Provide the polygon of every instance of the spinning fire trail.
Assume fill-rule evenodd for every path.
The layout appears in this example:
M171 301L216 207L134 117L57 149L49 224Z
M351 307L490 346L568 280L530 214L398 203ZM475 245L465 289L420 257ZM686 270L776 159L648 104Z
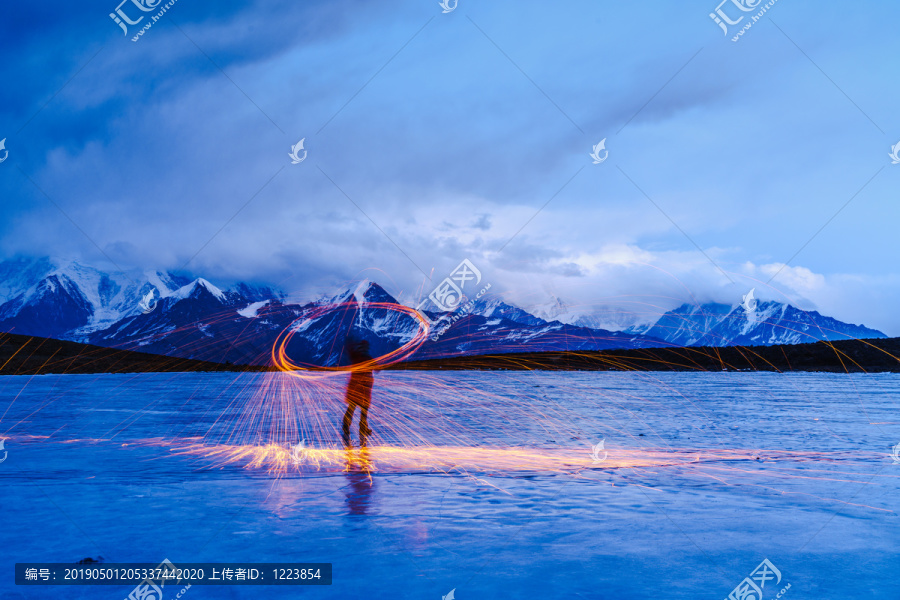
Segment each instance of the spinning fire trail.
M450 464L463 464L469 452L472 464L485 461L512 466L516 459L528 464L538 458L539 451L524 449L557 440L585 437L583 432L564 425L578 422L578 418L555 402L538 402L511 386L501 394L488 391L462 377L450 379L433 373L378 372L413 355L428 337L430 325L416 310L396 303L369 303L369 309L382 309L415 321L419 329L407 343L382 355L343 366L304 364L293 359L289 353L292 336L307 322L330 315L343 323L342 332L347 336L358 315L358 305L352 304L329 306L303 316L280 333L271 350L271 359L278 371L259 376L262 380L242 405L235 399L221 414L200 445L191 445L191 452L200 452L225 463L236 462L277 472L290 471L296 464L298 443L306 464L326 468L346 462L339 417L347 409L345 389L354 374L375 373L370 425L372 433L361 440L373 469L381 462L402 463L415 468L443 468ZM510 433L528 434L520 440L523 450L501 447L509 445ZM344 347L344 339L333 339L334 349Z
M143 405L130 400L117 407L115 394L85 409L88 414L115 415L107 428L82 435L70 428L24 434L7 430L0 437L8 444L72 447L106 445L125 464L137 456L160 458L147 448L164 448L172 454L188 457L202 469L244 470L247 477L283 478L328 476L342 472L372 479L372 475L432 473L464 476L479 486L501 487L510 494L520 478L546 474L563 482L588 479L609 485L646 487L652 499L656 494L713 485L754 487L762 494L806 496L809 503L854 504L830 490L850 481L857 486L887 486L898 476L888 471L871 477L871 466L886 457L859 451L814 451L819 445L783 451L785 441L766 437L766 427L757 425L759 406L778 406L769 400L789 398L804 404L810 392L801 380L784 377L776 397L757 399L768 387L743 396L750 404L733 403L721 375L679 374L572 371L530 371L522 355L509 358L520 362L517 370L388 370L415 355L429 335L429 323L411 308L391 303L367 303L378 310L361 317L358 303L319 307L282 319L276 343L265 345L265 355L278 370L247 373L154 374L136 382ZM361 447L342 441L341 418L347 408L346 388L352 374L372 372L374 382L369 423L372 432ZM347 335L363 336L365 331L395 331L402 331L395 348L376 347L372 358L347 362L342 355ZM291 339L314 319L330 321L324 358L315 365ZM41 401L40 406L18 416L11 428L32 424L34 413L52 410L59 395ZM453 327L461 350L465 350L465 325ZM659 472L678 479L672 486L659 486ZM813 496L806 485L812 479L823 483ZM158 427L177 427L162 438ZM591 453L604 440L604 451ZM107 386L105 374L95 381ZM153 381L161 387L142 388ZM157 393L168 403L162 408ZM178 418L178 409L190 418Z
M467 475L483 483L492 475L555 473L577 478L610 478L609 483L641 485L643 474L663 468L688 478L748 485L789 495L799 480L855 481L857 473L832 468L835 464L860 458L843 453L766 451L732 448L727 440L720 440L717 448L655 447L633 434L633 426L610 416L603 432L619 440L599 462L589 451L599 435L579 428L585 417L567 406L572 398L590 401L599 413L635 398L610 390L600 390L558 378L552 394L530 380L526 371L498 372L380 371L413 355L429 335L429 323L410 307L387 303L374 305L416 321L419 331L406 344L380 356L343 366L306 365L290 358L290 338L310 319L335 310L355 315L357 306L323 307L319 313L304 316L283 331L270 352L278 371L250 376L253 382L245 386L219 415L204 437L143 441L147 444L168 447L173 453L201 457L209 468L229 466L264 471L277 476L339 472L394 473L430 472ZM359 449L342 442L340 427L348 379L354 372L376 372L371 416L372 435ZM652 374L644 374L674 400L668 405L648 398L641 399L647 408L698 422L712 421L702 408ZM834 498L814 497L812 501L845 502ZM334 349L343 348L343 340L334 339Z

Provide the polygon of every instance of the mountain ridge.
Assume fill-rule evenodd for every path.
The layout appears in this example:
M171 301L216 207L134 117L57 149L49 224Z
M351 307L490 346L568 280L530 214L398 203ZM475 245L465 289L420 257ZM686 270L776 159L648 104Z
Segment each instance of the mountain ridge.
M633 327L625 330L662 339L675 346L713 346L720 347L738 345L750 346L805 343L824 340L888 338L884 333L861 325L850 324L822 315L816 311L804 311L789 304L770 301L758 301L750 311L742 305L732 306L720 303L690 304L686 303L664 314L653 325Z
M313 366L341 365L343 338L350 332L369 341L374 356L387 354L414 339L422 325L406 311L389 308L398 301L373 280L363 280L334 295L303 304L289 302L285 293L271 286L239 282L224 289L204 278L159 271L114 275L70 261L41 258L30 262L20 259L0 263L0 292L6 300L0 304L0 331L33 335L214 362L265 364L271 361L272 346L282 333L290 329L289 355L301 363ZM560 351L596 351L609 349L707 345L714 346L771 344L863 337L887 337L881 332L775 302L759 302L754 311L722 304L683 305L665 313L656 322L615 330L585 326L582 319L573 323L544 319L491 295L476 300L468 312L455 314L427 311L419 312L435 325L413 357L420 360L475 354ZM566 305L557 298L552 305L565 311Z

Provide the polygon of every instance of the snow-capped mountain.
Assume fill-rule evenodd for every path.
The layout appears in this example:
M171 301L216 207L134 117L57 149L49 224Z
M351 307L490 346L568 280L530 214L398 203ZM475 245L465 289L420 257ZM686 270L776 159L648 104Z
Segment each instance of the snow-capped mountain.
M109 327L91 332L86 341L94 344L175 356L222 362L262 364L276 336L296 314L286 310L281 311L283 317L274 321L265 316L275 306L282 307L279 297L259 301L256 294L246 297L234 289L223 290L202 278L198 278L160 298L152 311L127 315Z
M646 325L652 325L658 317L659 313L655 307L643 303L633 302L618 304L605 302L601 305L584 305L552 295L548 302L529 306L527 312L546 321L556 321L572 325L594 329L603 329L613 331L626 331L630 328Z
M497 298L492 298L486 297L486 299L480 299L475 302L474 306L469 312L474 315L478 315L488 319L493 319L502 318L517 323L528 325L546 325L548 321L519 308L506 303Z
M293 331L286 351L294 362L310 365L336 365L345 361L343 339L351 329L354 336L368 339L373 356L389 353L411 340L419 330L418 320L388 307L398 302L376 283L362 280L343 293L304 304L288 304L282 291L240 283L224 290L204 278L192 279L170 273L154 272L113 275L72 262L43 259L35 261L16 260L0 264L0 273L7 274L0 289L0 330L211 361L262 364L270 362L273 345L281 332ZM415 357L437 357L468 353L595 349L657 345L662 343L640 334L610 332L546 321L497 299L487 297L480 300L445 333L422 344ZM438 323L447 315L428 311L429 318Z
M557 320L561 322L568 322L574 315L573 308L570 303L552 294L549 301L544 303L531 306L529 308L530 313L538 317L547 321Z
M15 329L26 330L34 335L53 337L75 330L88 324L94 315L94 311L90 301L73 280L63 274L51 274L36 283L23 294L16 295L14 298L0 306L0 327L11 327Z
M302 305L285 304L278 300L250 302L235 292L223 292L205 280L197 280L163 299L152 313L135 315L91 336L90 343L220 362L267 364L278 335L289 329L292 334L285 350L294 363L314 366L345 365L344 340L350 331L354 337L369 340L372 356L381 356L397 349L411 340L420 331L418 320L388 307L398 302L375 282L363 281L343 293L327 299ZM414 358L432 358L473 353L559 350L595 350L609 348L656 346L663 344L646 336L593 330L543 321L501 302L487 302L477 307L490 315L472 314L464 316L436 340L428 339L417 350ZM427 316L441 327L447 315L427 311ZM519 320L504 317L505 313Z
M791 344L861 338L883 338L888 337L881 332L864 326L845 323L813 311L804 311L788 304L772 301L759 301L750 312L743 305L732 306L719 303L708 303L700 305L685 304L666 313L654 324L628 328L627 332L651 336L678 346L714 346Z
M532 325L525 325L502 317L490 319L476 314L471 314L455 322L449 330L435 341L430 340L421 347L414 358L421 359L477 354L498 353L564 351L580 351L667 346L663 341L641 334L593 329L566 324L555 321Z
M0 328L4 330L79 341L91 332L108 326L126 316L140 311L139 302L150 290L155 289L162 294L169 294L187 281L172 274L155 272L124 274L111 274L70 261L62 261L45 258L30 261L22 258L0 263Z
M398 301L373 281L357 282L342 293L303 304L288 302L284 293L270 287L240 283L224 289L205 279L163 272L109 273L69 261L17 259L0 263L0 331L4 331L218 362L269 364L274 343L285 332L291 332L287 353L295 363L324 366L343 364L344 339L348 334L368 340L373 357L386 354L409 342L420 330L417 319L389 307ZM434 358L469 354L634 348L658 346L776 344L852 338L885 337L883 333L775 302L759 302L754 312L722 304L684 305L663 315L654 323L621 327L636 317L625 311L580 314L570 305L556 299L551 304L567 322L542 318L491 296L479 299L467 314L424 313L437 324L412 358Z
M71 261L46 258L35 259L18 258L0 262L0 330L75 341L88 341L96 332L109 328L127 318L141 313L165 298L171 298L170 303L188 294L186 287L192 283L189 277L159 271L107 272ZM284 294L265 287L240 284L229 293L245 298L282 298Z

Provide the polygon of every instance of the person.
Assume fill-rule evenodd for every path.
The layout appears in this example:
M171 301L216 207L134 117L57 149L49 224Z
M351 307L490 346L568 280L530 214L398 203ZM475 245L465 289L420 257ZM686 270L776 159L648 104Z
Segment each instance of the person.
M355 370L351 371L345 398L347 406L342 422L342 438L345 446L350 446L350 428L357 405L361 410L359 425L359 432L360 446L365 446L367 438L372 432L368 425L368 412L370 407L372 390L374 380L372 370ZM345 353L354 367L372 359L369 349L369 341L362 339L356 339L348 336L345 345Z

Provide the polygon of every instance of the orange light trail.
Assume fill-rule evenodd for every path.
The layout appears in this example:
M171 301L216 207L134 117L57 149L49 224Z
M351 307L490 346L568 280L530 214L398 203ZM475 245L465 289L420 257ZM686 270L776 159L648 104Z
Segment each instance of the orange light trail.
M771 487L772 479L788 486L806 480L862 483L859 473L838 470L845 460L849 468L878 459L879 455L854 452L799 452L735 449L726 428L712 428L703 434L712 448L647 447L643 437L636 437L635 426L653 436L655 445L666 444L667 436L657 434L642 409L649 409L656 419L667 413L689 420L686 431L715 422L711 408L677 389L673 382L651 372L640 377L659 393L643 398L627 386L599 386L575 374L573 379L546 380L523 369L511 377L496 371L381 371L411 358L429 337L430 323L414 309L396 303L367 303L365 307L392 313L388 320L414 319L405 325L402 345L376 358L348 366L308 364L291 357L288 349L294 334L331 311L356 310L355 303L312 307L284 328L262 356L270 358L273 371L240 375L214 391L213 400L192 415L208 429L186 427L170 438L143 438L122 445L166 447L175 455L195 457L205 463L201 468L243 468L279 477L343 472L459 474L472 477L551 473L583 478L613 472L652 476L655 469L672 469L729 485L745 485L785 494L799 494L840 503L844 501ZM351 372L373 371L376 379L369 418L373 431L365 448L344 448L340 440L340 416L346 407L344 396ZM613 436L621 441L602 462L593 463L588 447L602 436ZM119 436L140 416L140 410L109 432ZM602 417L585 432L585 407ZM755 467L758 459L768 463L763 471ZM331 342L334 350L342 341L338 334ZM118 443L108 438L92 440L96 443ZM896 477L885 473L870 481ZM44 443L76 441L48 439Z
M355 305L348 303L340 305L323 306L297 319L281 332L273 344L271 356L272 362L280 371L289 373L293 376L307 379L356 371L370 371L401 362L414 354L427 338L430 330L430 325L416 309L395 303L366 303L367 309L383 309L413 318L419 326L418 332L407 342L400 347L382 356L348 366L324 366L304 364L293 361L287 354L287 345L304 322L311 322L330 312L346 310L355 310Z

